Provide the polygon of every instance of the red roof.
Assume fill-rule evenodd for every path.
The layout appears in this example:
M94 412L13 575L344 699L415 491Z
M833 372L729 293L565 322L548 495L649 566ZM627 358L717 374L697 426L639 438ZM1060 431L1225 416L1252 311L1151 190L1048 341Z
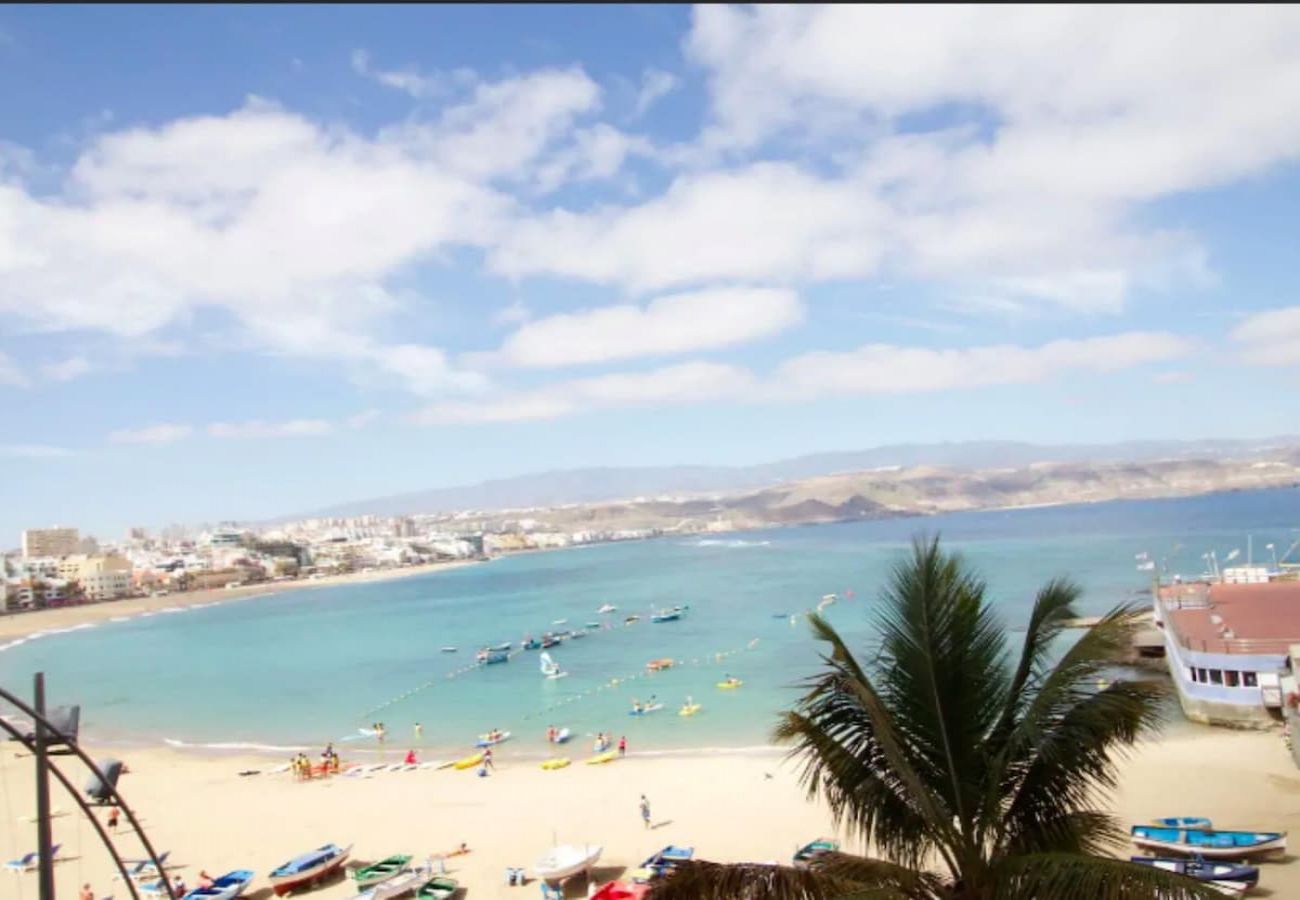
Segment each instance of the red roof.
M1165 622L1189 649L1213 652L1260 653L1286 653L1290 644L1300 644L1300 582L1287 581L1259 584L1215 584L1208 587L1209 606L1177 608L1177 601L1206 590L1205 585L1182 585L1180 590L1161 589L1161 596L1166 602Z

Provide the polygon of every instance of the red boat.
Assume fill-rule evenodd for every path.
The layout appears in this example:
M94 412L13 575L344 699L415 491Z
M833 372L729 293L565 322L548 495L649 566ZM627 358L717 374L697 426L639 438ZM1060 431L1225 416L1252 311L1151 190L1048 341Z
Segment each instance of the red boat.
M630 884L620 881L612 881L603 885L592 895L591 900L642 900L650 890L650 886L643 884Z
M300 888L306 887L330 877L342 867L350 854L351 846L341 848L333 844L329 844L294 858L271 872L268 878L276 896L282 896Z

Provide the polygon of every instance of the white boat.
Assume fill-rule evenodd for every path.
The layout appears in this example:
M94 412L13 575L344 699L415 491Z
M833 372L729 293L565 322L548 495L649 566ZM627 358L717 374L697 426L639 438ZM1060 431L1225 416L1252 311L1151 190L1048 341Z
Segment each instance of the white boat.
M612 604L605 603L595 611L599 614L604 614L616 611L618 607Z
M536 861L533 867L533 876L549 882L559 881L590 869L599 858L603 848L599 845L561 845L551 849Z
M553 680L566 677L568 673L561 670L559 666L545 650L540 655L540 669L543 675L547 678Z
M356 895L354 900L389 900L415 890L426 882L430 876L428 871L421 868L400 872L396 875L371 887L365 891Z

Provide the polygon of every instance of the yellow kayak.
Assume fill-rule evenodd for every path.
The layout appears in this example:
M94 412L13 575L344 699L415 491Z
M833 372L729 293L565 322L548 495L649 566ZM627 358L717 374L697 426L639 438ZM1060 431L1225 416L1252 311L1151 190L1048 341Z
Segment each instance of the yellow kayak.
M679 716L692 716L702 709L700 704L690 704L688 705L684 705L679 711Z
M721 689L732 689L737 688L743 684L742 680L734 678L726 681L719 682L715 685Z
M541 763L541 768L545 770L555 770L570 766L570 758L557 758L555 759L549 759Z
M484 756L481 752L461 759L454 763L454 768L460 770L467 769L480 764L483 760Z
M618 757L618 753L615 749L594 756L586 760L586 764L590 765L603 764L616 760Z

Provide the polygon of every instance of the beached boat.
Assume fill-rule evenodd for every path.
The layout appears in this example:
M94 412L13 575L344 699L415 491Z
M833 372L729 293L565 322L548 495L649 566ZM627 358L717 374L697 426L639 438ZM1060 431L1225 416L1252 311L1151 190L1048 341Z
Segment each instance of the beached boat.
M213 880L209 886L193 889L184 895L184 900L235 900L240 897L254 878L254 872L250 870L235 870Z
M459 883L456 879L445 876L437 876L427 881L417 890L416 895L417 900L448 900L459 891Z
M690 703L682 706L679 710L679 716L692 716L698 713L702 708L700 704L696 703Z
M541 763L541 768L545 770L555 770L567 767L572 761L568 758L556 758L546 760Z
M481 752L463 758L452 763L453 768L460 770L471 768L480 764L484 758L484 754Z
M694 853L693 847L681 847L673 845L668 845L649 857L641 863L640 867L632 873L633 882L646 882L666 875L676 866L693 859Z
M646 664L647 670L654 672L661 671L670 668L674 665L674 660L670 658L663 658L652 660Z
M603 848L599 845L561 845L551 849L536 861L533 867L534 877L550 882L558 881L590 869L599 858Z
M1190 817L1174 817L1156 818L1152 820L1154 825L1170 828L1191 828L1207 830L1213 830L1213 825L1211 819L1204 817Z
M356 895L355 900L389 900L412 892L428 880L429 875L428 871L406 869L383 881L376 884Z
M487 735L480 735L478 740L474 746L481 748L493 746L504 742L511 738L511 732L505 730L494 737Z
M800 847L794 854L792 860L793 865L798 868L806 868L813 857L820 853L838 851L840 844L832 839L819 838Z
M618 754L617 750L608 750L595 755L589 758L585 762L589 765L596 765L608 763L614 761L618 758Z
M599 614L605 614L616 611L619 608L613 604L605 603L595 611Z
M268 879L276 896L282 896L294 890L318 882L338 871L346 861L351 851L351 845L341 848L334 844L328 844L294 858L278 867L269 874Z
M630 710L628 714L632 716L644 716L661 710L663 707L663 703L652 703Z
M1213 862L1198 858L1188 859L1133 856L1132 862L1180 874L1225 889L1244 892L1258 884L1259 872L1258 867L1230 862Z
M721 689L734 689L743 685L743 681L733 677L717 683L716 686Z
M1165 828L1154 826L1134 825L1131 829L1131 841L1138 846L1183 855L1199 855L1219 859L1237 859L1245 857L1285 853L1287 832L1226 831L1218 830Z
M399 854L390 856L372 864L353 869L351 873L359 891L394 876L403 870L412 858L410 854Z

